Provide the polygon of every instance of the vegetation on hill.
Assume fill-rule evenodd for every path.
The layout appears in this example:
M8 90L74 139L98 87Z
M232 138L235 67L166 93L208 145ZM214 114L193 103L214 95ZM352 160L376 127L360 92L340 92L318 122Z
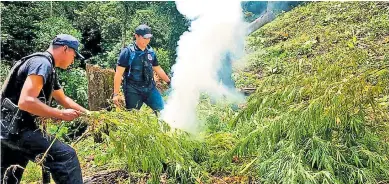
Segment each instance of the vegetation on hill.
M130 112L118 110L96 112L79 120L89 124L88 133L103 133L103 143L93 143L93 136L89 136L72 143L78 152L83 170L83 177L97 174L103 170L124 169L133 178L144 179L152 183L247 183L251 182L272 183L389 183L389 4L385 2L310 2L295 8L292 11L280 14L276 19L247 37L247 55L241 59L247 62L247 66L233 74L238 87L257 87L256 92L248 98L247 104L236 112L223 102L211 103L207 96L203 95L197 109L199 118L204 123L203 130L197 135L191 135L184 132L170 129L166 123L162 122L146 107L137 112ZM39 167L30 163L23 178L23 182L37 181L40 177ZM111 62L108 58L115 56L113 49L98 56L98 63L107 63ZM104 23L113 23L102 27L98 22L89 26L107 31L117 20L111 20ZM113 43L106 31L101 33L105 39L104 44ZM84 8L83 13L76 12L75 19L79 16L87 16L88 11ZM168 55L174 53L172 44L169 48L163 48ZM109 7L118 2L110 2L103 5L107 11L112 9ZM118 182L126 183L132 178L117 178ZM59 137L66 132L67 126L60 128ZM87 7L94 10L99 3L92 3ZM57 126L51 125L50 131L55 132ZM116 48L115 44L111 44L109 48Z

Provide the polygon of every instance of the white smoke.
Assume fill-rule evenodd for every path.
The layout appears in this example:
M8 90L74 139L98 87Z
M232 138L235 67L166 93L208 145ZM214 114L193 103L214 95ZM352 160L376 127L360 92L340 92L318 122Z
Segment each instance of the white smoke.
M182 129L191 132L196 132L198 126L196 116L196 107L199 100L200 94L204 92L214 97L224 97L235 101L244 99L236 92L228 89L219 83L217 73L227 52L233 55L233 58L240 57L243 52L244 39L246 32L246 25L243 21L240 1L188 1L176 1L177 9L191 21L191 25L188 31L181 36L178 43L176 64L171 68L174 73L172 80L172 91L167 101L165 108L162 112L162 118L174 128Z

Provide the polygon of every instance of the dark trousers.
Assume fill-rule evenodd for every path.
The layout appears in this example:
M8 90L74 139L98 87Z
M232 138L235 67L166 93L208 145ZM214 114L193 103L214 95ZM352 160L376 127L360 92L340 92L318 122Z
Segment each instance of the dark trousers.
M12 165L18 165L25 168L29 160L33 161L45 153L54 139L53 137L49 136L38 129L39 130L24 130L16 137L12 137L8 140L1 140L1 182L5 176L5 180L7 184L20 183L24 169L18 168L16 170L10 169L5 173L8 167ZM48 152L44 164L44 166L50 171L55 182L61 184L82 184L82 175L80 165L75 150L68 145L56 140L55 141Z
M143 89L138 89L129 84L124 83L126 84L123 85L123 89L125 97L126 108L130 110L130 109L134 109L134 108L139 110L143 104L144 103L154 110L155 111L159 111L163 110L164 106L164 103L161 95L157 88L156 89L155 85L150 89L145 88Z

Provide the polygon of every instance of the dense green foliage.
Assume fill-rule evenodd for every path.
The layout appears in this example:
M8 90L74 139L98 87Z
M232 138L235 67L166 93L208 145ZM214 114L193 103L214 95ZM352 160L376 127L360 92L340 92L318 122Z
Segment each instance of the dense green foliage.
M157 120L153 114L149 111L143 111L139 112L118 111L116 112L103 112L95 113L85 121L89 124L89 128L95 132L104 131L104 129L109 129L109 135L106 135L105 140L108 146L106 149L105 156L100 156L99 159L100 164L104 165L113 160L119 160L127 168L129 172L143 172L152 173L152 178L156 183L162 173L165 165L165 169L186 181L192 181L195 176L199 175L199 165L193 161L194 149L199 147L199 142L191 139L187 133L176 131L172 132L166 123Z
M253 74L260 73L257 83L258 89L256 94L250 97L247 109L239 114L232 123L243 136L240 141L230 153L230 157L236 154L244 156L253 156L253 162L247 172L257 176L265 183L377 183L389 181L389 149L388 138L389 104L388 35L389 25L388 4L382 3L312 3L284 14L249 37L249 48L253 52L247 56L252 63ZM252 128L247 128L247 124L251 124Z
M158 56L162 67L166 72L170 72L170 67L175 63L175 49L180 35L187 30L187 21L176 9L174 2L3 2L0 4L1 12L1 39L1 53L2 69L1 73L6 73L6 63L10 64L24 56L34 52L46 50L54 36L61 33L70 34L76 37L80 40L82 45L80 51L87 58L86 62L104 67L114 68L120 51L125 46L132 42L135 27L140 24L145 23L152 27L154 37L151 41L151 45L157 50ZM61 71L60 80L66 87L64 88L68 95L83 105L87 107L87 93L85 69L85 61L81 62L77 61L73 68L78 68L65 73Z

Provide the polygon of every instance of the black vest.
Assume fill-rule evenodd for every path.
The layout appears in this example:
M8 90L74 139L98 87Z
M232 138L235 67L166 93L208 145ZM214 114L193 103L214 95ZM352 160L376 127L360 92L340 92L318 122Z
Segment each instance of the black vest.
M154 84L153 75L152 62L155 57L155 54L152 48L148 46L144 51L135 48L135 44L131 44L125 49L129 49L130 53L129 61L129 67L128 72L125 77L128 83L139 87L142 86L148 87L153 85Z
M21 91L23 87L25 80L18 80L18 74L21 67L24 64L30 59L34 57L43 57L49 60L52 65L52 69L49 75L48 81L44 85L38 97L43 103L50 105L52 93L56 76L54 62L50 53L46 52L39 52L28 56L24 57L18 61L15 62L2 86L1 93L1 103L3 100L3 98L9 98L13 103L17 105L20 97ZM26 122L34 121L35 116L27 112L22 111L22 119ZM25 77L27 78L27 74Z

